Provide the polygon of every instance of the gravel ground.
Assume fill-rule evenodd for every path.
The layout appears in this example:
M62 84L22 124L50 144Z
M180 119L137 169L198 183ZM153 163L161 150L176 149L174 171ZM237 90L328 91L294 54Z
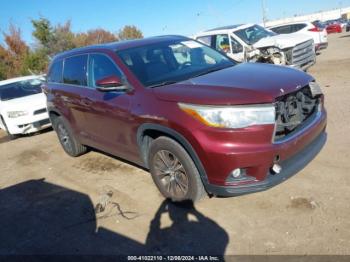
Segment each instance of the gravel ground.
M198 254L209 253L222 255L241 254L350 254L350 149L350 91L350 33L329 35L329 47L317 57L317 63L309 71L321 85L326 96L326 104L328 111L328 141L320 154L301 172L287 181L267 191L233 198L208 198L193 206L180 207L164 201L153 184L151 177L147 172L134 166L98 152L91 152L78 158L72 158L66 155L61 148L54 132L50 130L37 135L27 136L11 141L0 130L0 225L0 254L137 254L180 253Z

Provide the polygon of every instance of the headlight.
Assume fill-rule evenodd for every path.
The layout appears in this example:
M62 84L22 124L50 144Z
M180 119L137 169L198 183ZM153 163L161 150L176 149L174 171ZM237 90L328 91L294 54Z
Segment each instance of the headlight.
M319 84L315 82L310 82L309 84L310 90L312 94L313 98L314 97L317 95L321 95L322 93L322 92L321 88Z
M274 124L275 120L275 109L272 104L264 105L238 106L203 106L188 104L179 103L179 107L184 111L190 115L197 119L204 124L208 126L223 128L242 128L250 126L257 125Z
M23 116L28 115L28 112L26 111L11 111L7 112L9 118L15 118Z

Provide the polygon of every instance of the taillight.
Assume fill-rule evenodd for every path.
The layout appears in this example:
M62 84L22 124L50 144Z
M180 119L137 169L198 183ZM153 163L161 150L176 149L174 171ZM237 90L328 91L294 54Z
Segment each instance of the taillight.
M315 32L322 32L322 29L317 27L312 27L314 28L308 29L308 31Z

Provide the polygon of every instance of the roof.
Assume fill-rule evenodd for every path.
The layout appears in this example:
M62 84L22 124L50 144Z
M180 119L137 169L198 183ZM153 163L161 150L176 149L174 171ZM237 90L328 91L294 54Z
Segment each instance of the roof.
M96 45L87 46L85 47L77 48L67 51L59 53L54 57L56 58L63 57L74 54L80 52L88 51L93 50L97 50L99 49L116 51L125 49L129 48L140 47L146 45L162 42L174 40L187 40L188 38L184 36L176 35L165 35L163 36L156 36L147 38L132 40L127 40Z
M303 23L308 24L312 23L311 22L307 21L300 21L298 22L294 21L296 22L292 22L282 23L276 24L272 26L268 26L265 28L273 28L277 27L290 25L297 24L305 24Z
M205 31L206 32L214 31L219 30L227 30L234 29L243 25L244 24L235 24L237 25L232 25L220 27L215 28Z
M242 24L232 25L220 27L215 28L205 31L198 33L193 36L193 38L196 38L202 36L210 35L218 33L229 33L233 32L250 27L256 25L254 24L248 23L250 24Z
M0 86L9 84L22 81L34 79L39 78L44 76L42 75L29 75L31 76L26 76L14 78L9 79L1 81L0 82Z

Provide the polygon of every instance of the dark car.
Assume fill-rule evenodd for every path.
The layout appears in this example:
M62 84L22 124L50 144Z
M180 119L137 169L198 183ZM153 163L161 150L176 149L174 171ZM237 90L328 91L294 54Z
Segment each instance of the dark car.
M150 170L154 182L165 197L177 201L188 199L196 201L206 194L212 195L229 196L264 190L283 181L300 170L319 152L326 140L326 114L321 90L313 78L300 70L274 65L251 63L238 64L213 49L191 39L180 36L164 36L138 40L114 43L77 49L57 55L53 60L49 69L47 84L42 87L47 95L47 105L52 123L64 150L71 156L78 156L86 152L88 147L96 148L127 160Z

